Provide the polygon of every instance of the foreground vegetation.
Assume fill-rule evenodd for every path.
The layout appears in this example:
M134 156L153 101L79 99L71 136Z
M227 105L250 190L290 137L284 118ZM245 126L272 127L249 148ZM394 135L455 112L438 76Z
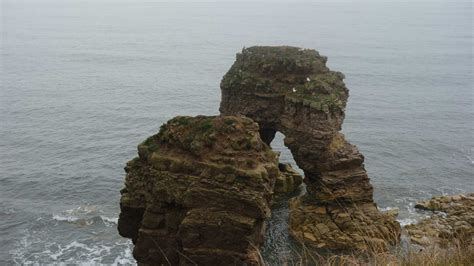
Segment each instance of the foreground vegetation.
M402 266L469 266L474 265L474 246L455 245L447 249L443 249L433 246L423 248L419 246L407 244L405 247L390 251L386 251L373 249L365 253L322 255L318 251L304 246L300 252L294 252L294 256L290 259L282 259L280 265L293 265L297 266L316 265L340 266L359 265L379 265ZM265 262L261 256L261 264L266 266L272 264Z

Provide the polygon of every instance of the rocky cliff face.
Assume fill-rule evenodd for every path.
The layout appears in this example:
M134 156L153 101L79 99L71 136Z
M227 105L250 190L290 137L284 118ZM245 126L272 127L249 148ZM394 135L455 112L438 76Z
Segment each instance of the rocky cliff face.
M297 164L304 171L308 194L291 202L290 229L293 235L316 247L335 249L366 249L369 243L385 246L387 242L396 242L400 234L400 227L393 214L386 214L379 211L373 201L373 190L363 164L364 158L355 146L346 141L343 134L339 132L344 118L344 111L348 97L348 90L343 82L344 74L332 71L326 65L327 59L314 50L285 47L253 47L244 49L238 54L235 62L221 82L222 99L220 109L222 115L244 115L251 118L259 124L261 137L269 146L277 131L285 135L285 145L290 149Z
M139 263L157 265L232 265L253 264L259 261L255 251L262 244L264 229L264 220L270 216L269 203L271 199L274 183L279 174L277 156L259 137L258 125L248 118L231 116L211 117L197 116L199 117L177 117L162 126L158 134L150 137L138 146L138 157L127 163L125 187L121 192L121 210L118 226L121 235L132 239L135 246L133 254Z

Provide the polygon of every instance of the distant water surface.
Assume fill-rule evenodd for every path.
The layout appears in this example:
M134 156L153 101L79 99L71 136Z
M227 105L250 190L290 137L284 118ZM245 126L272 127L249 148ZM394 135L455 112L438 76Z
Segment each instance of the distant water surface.
M148 136L157 132L161 124L176 115L217 115L220 97L219 81L234 61L236 52L251 45L290 45L316 49L329 58L328 63L331 68L345 73L350 96L343 130L349 140L357 145L366 158L366 167L375 189L375 198L380 208L399 208L402 223L412 222L424 215L413 210L413 202L436 195L474 191L472 43L472 4L468 2L414 2L392 3L368 2L344 3L207 3L197 4L135 2L131 3L3 1L1 34L0 179L0 264L41 262L132 264L131 243L117 234L119 190L123 187L125 162L136 156L136 145ZM285 228L288 213L285 201L276 203L264 251L265 256L274 264L292 248ZM279 135L273 147L283 152L283 161L292 160Z

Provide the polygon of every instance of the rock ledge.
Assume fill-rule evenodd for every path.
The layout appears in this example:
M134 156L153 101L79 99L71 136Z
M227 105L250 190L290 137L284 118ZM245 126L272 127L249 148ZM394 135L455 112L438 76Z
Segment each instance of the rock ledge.
M430 218L426 218L415 224L405 226L406 231L413 243L423 246L437 246L443 248L454 246L460 246L469 247L474 250L474 192L466 195L459 195L434 197L430 200L422 201L416 204L414 208L431 211L433 212Z

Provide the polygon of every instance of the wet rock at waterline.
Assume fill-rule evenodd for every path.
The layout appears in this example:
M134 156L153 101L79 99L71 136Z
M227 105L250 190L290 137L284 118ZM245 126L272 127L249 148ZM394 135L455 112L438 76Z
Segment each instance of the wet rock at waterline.
M172 119L162 126L159 133L150 137L138 146L138 157L127 163L125 187L121 192L121 211L118 228L121 235L132 239L135 245L133 255L139 263L158 265L162 264L181 265L196 264L203 265L229 265L254 264L259 259L256 252L263 240L265 219L271 215L269 205L273 192L274 183L279 175L277 156L259 137L258 125L249 118L230 116L207 117L203 116L191 117L180 116Z
M292 201L290 219L290 231L292 235L313 246L334 249L366 249L369 244L386 247L387 243L395 243L400 237L400 227L393 214L380 212L373 201L373 189L363 165L364 158L355 146L346 141L343 134L339 132L345 115L344 111L348 97L348 90L343 82L344 74L331 70L326 66L327 59L314 50L283 46L281 47L250 47L237 54L236 60L221 82L222 99L220 107L221 115L244 115L250 117L259 124L261 139L270 146L277 130L285 135L284 142L291 152L298 166L304 171L307 194L301 198Z
M437 197L417 203L416 208L434 212L430 217L422 220L415 224L405 226L406 231L413 243L423 246L437 246L443 248L455 246L468 247L474 250L474 193L465 195L443 196Z

